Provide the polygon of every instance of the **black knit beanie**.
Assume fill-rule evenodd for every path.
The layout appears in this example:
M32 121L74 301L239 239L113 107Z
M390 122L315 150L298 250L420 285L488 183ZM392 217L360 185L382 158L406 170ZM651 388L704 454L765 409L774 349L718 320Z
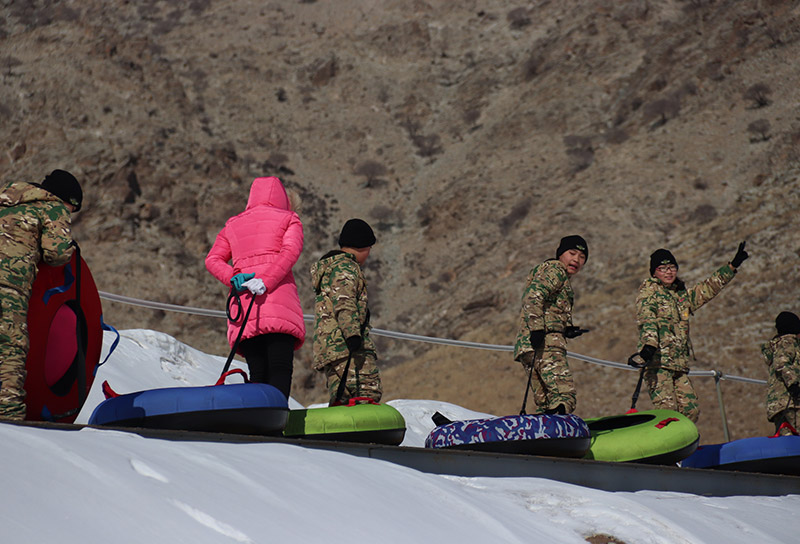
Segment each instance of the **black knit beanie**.
M661 248L652 253L650 257L650 275L653 276L657 267L659 266L672 264L679 268L678 263L672 253L666 249Z
M556 252L556 257L557 259L565 252L573 249L581 251L585 254L586 260L588 260L589 253L588 249L588 245L582 237L578 235L573 235L562 238Z
M372 246L376 243L376 239L372 229L365 221L356 218L348 220L343 227L339 237L339 246L359 249Z
M785 311L779 314L776 319L776 327L778 335L795 334L800 334L800 319L796 314Z
M75 211L80 211L82 200L82 191L79 183L73 175L66 171L57 169L47 176L39 186L64 201L75 206Z

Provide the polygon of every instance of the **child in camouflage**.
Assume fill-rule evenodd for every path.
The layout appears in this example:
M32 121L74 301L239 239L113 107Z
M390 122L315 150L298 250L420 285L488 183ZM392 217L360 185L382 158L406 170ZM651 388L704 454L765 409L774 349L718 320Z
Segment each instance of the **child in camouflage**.
M694 358L689 335L689 317L718 294L733 278L744 260L749 258L742 241L732 261L720 268L709 278L688 289L678 275L678 262L670 251L660 248L650 255L650 277L641 283L636 300L637 324L639 331L639 354L645 363L644 380L648 387L651 399L656 408L678 411L696 423L700 410L696 394L688 376L690 359Z
M574 297L570 279L580 271L588 258L588 245L581 236L573 235L562 238L556 252L556 258L547 260L533 268L528 275L526 287L523 294L514 354L515 360L521 362L528 370L534 398L538 413L553 414L572 413L576 407L576 393L572 376L566 357L566 338L574 338L588 331L572 325L572 310Z
M766 401L767 419L775 424L776 434L783 435L797 434L798 424L798 411L800 407L800 335L800 319L796 314L789 312L781 312L776 319L776 325L777 335L761 347L769 373Z
M312 282L315 292L315 315L313 345L313 363L314 369L325 373L330 399L330 405L345 403L354 398L365 398L378 403L382 395L382 390L375 346L370 336L369 312L367 294L367 285L362 269L376 240L371 227L362 219L350 219L345 224L339 236L339 249L326 254L311 267ZM344 378L345 386L341 398L337 398L340 384Z
M55 170L40 183L10 182L0 192L0 231L3 235L0 245L0 418L22 420L26 416L25 393L24 385L26 373L25 367L28 350L27 315L30 296L40 259L50 266L60 266L69 262L74 252L70 213L79 211L82 201L82 191L76 177L63 170Z

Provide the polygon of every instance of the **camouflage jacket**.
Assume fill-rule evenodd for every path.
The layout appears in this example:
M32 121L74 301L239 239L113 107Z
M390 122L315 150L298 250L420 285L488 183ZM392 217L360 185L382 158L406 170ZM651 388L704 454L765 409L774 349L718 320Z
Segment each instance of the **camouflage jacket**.
M367 284L360 266L353 255L342 251L330 251L311 267L312 284L315 292L315 315L313 345L313 365L315 369L320 370L329 363L348 357L348 349L344 339L354 336L361 336L363 341L361 349L375 354L375 346L369 335Z
M0 193L0 285L13 288L28 296L37 272L37 266L40 260L52 266L59 266L68 263L73 253L71 229L70 212L58 197L39 187L28 183L12 182L5 186Z
M761 347L768 369L768 388L766 400L767 418L772 420L775 415L789 407L799 408L798 399L793 399L788 390L790 385L800 382L800 338L796 335L789 334L781 336L777 336Z
M533 351L530 341L530 332L537 330L544 330L548 333L559 333L559 339L552 339L556 345L564 347L563 334L567 326L572 325L572 311L574 295L566 268L558 259L550 259L533 268L528 276L526 287L522 296L522 306L518 322L518 331L515 346L514 357L518 362L523 354ZM546 343L551 343L551 339L547 338Z
M637 324L639 331L639 351L645 345L650 345L658 348L650 366L685 372L689 370L689 363L694 357L690 339L689 318L695 311L708 302L721 291L723 287L731 281L735 274L735 269L729 264L720 268L708 279L689 289L678 290L675 283L668 287L655 277L644 280L640 287L636 300Z

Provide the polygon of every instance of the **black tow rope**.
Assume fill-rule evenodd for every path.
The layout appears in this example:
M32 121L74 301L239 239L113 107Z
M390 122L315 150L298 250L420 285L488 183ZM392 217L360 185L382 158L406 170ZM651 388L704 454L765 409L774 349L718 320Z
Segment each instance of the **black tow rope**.
M529 391L531 387L532 374L533 370L533 360L529 368L529 369L526 387L522 405L519 415L527 415L526 407L528 396Z
M347 361L344 370L342 378L340 381L335 398L331 406L336 406L342 404L342 398L344 394L346 386L346 381L353 355L353 353L349 353ZM362 340L363 342L364 335L370 320L370 311L367 309L364 323L362 323L360 329ZM359 381L356 370L356 384L357 388L355 397L358 397L360 393Z
M86 338L88 331L85 317L81 304L81 257L80 248L77 243L73 241L75 260L75 297L65 302L65 305L72 309L76 316L76 353L67 376L75 376L77 382L78 406L59 414L53 414L45 419L54 421L79 414L88 396L86 364ZM71 374L74 367L75 374Z
M342 377L340 381L334 401L330 406L337 406L343 403L341 400L344 394L345 388L350 365L352 360L353 354L349 353L348 357L343 373Z
M86 342L83 340L86 333L86 325L81 303L81 272L82 268L81 263L82 260L80 247L74 242L76 258L76 296L75 298L77 306L76 310L78 314L76 321L77 351L77 364L78 362L77 374L79 401L79 407L82 407L85 402L88 395L87 386L86 363Z
M638 400L643 381L643 377L648 363L642 359L638 352L629 357L628 364L636 368L640 368L639 378L633 394L631 407L628 413L634 412L636 404Z
M236 339L222 371L220 379L224 377L228 371L235 355L252 308L255 301L256 295L251 294L251 299L247 309ZM241 317L242 309L242 303L238 292L236 292L235 288L231 288L228 299L226 303L226 316L233 324ZM237 310L235 317L231 314L231 302L236 302Z

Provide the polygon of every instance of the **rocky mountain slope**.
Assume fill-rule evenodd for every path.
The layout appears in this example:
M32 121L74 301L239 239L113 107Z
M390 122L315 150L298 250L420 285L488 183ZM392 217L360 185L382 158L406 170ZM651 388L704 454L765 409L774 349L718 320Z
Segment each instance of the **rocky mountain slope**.
M653 250L667 246L676 256L687 284L702 280L732 257L739 241L746 239L751 256L731 286L692 319L697 368L765 379L759 344L774 334L773 319L781 309L799 311L800 97L800 1L761 0L460 2L411 0L262 2L253 0L139 1L3 2L0 23L0 138L2 178L37 181L55 167L73 171L84 184L85 206L75 219L75 233L101 290L154 301L222 309L227 291L204 270L203 259L225 219L243 209L252 177L275 174L302 197L306 248L295 270L305 312L313 311L308 267L334 244L342 222L360 216L375 226L379 241L367 266L374 327L420 334L502 344L513 342L520 295L529 269L553 254L561 236L580 232L590 243L590 259L573 283L576 293L575 322L593 331L570 343L571 351L622 362L636 347L633 301ZM523 373L508 354L381 339L380 346L386 398L434 398L497 414L518 412L524 388ZM105 320L118 327L164 330L196 348L227 355L222 320L104 303ZM628 408L635 374L573 362L581 416L600 416ZM762 386L721 382L732 437L767 433ZM304 403L323 399L320 377L310 371L309 344L298 353L293 394ZM704 440L722 439L714 380L698 378Z

